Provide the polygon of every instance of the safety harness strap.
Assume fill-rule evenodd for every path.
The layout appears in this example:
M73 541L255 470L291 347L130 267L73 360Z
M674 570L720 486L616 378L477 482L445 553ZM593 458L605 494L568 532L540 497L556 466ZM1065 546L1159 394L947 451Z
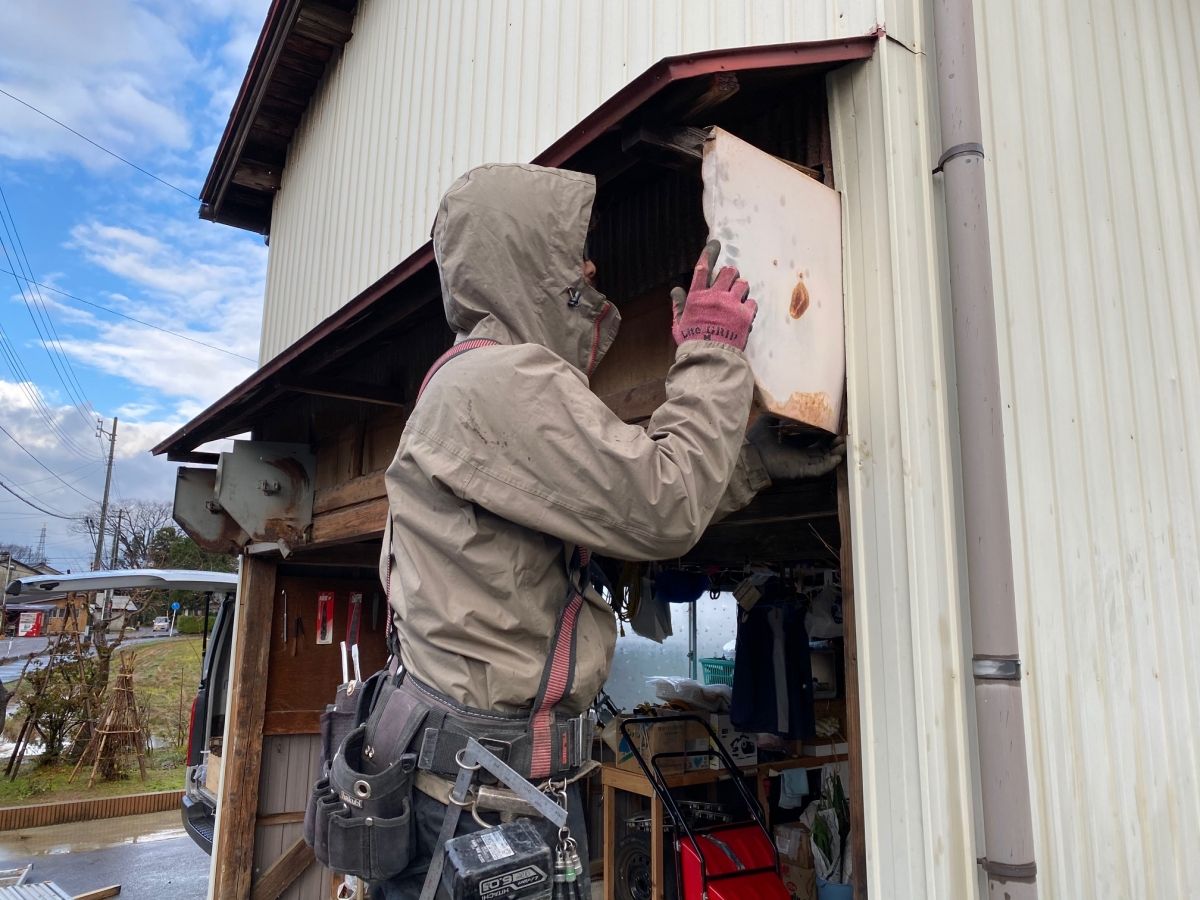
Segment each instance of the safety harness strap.
M478 338L464 341L453 346L439 357L428 370L421 384L417 394L417 402L421 398L432 378L447 362L471 350L498 345L500 342L490 339ZM391 518L389 514L385 529L387 541L389 548L385 594L390 606L390 593L393 562L393 555L391 551ZM389 613L386 631L390 649L392 637L393 621Z

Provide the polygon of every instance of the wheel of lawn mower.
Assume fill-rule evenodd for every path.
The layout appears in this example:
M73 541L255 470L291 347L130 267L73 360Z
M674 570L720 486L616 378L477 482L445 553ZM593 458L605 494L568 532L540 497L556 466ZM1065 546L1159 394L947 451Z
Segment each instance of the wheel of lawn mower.
M651 900L652 894L649 834L631 833L618 842L615 855L615 895L618 900ZM674 860L669 856L672 851L668 841L663 869L664 877L663 894L664 900L676 900Z

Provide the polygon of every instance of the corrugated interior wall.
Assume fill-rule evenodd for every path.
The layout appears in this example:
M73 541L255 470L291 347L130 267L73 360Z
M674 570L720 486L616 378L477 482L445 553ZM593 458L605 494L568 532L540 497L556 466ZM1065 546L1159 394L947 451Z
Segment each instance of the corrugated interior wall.
M294 137L273 211L261 354L265 362L388 271L427 239L439 196L467 168L485 161L528 161L633 78L662 57L716 48L824 39L872 32L877 20L875 0L745 0L513 0L479 3L462 0L361 0L353 36L327 76Z
M264 736L260 777L258 816L260 821L255 831L254 862L254 876L257 880L298 841L303 839L303 814L317 770L320 753L320 735ZM281 896L279 900L327 900L331 893L329 888L331 873L315 861Z
M973 730L968 623L961 553L954 376L944 259L939 254L943 207L938 183L929 173L937 156L938 120L928 25L909 7L870 61L841 68L830 77L830 115L836 183L843 196L849 474L862 733L868 888L872 896L900 900L978 896Z
M1187 0L1140 3L1029 1L976 4L1009 470L1039 873L1045 897L1195 897L1200 887L1200 657L1200 555L1197 551L1200 510L1200 100L1200 9Z

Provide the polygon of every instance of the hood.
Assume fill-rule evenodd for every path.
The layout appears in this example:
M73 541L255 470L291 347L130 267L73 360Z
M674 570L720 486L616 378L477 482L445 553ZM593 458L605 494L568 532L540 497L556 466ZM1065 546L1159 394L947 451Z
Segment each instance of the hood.
M433 229L433 247L440 274L446 319L460 338L489 338L507 344L532 343L543 345L589 376L616 336L620 319L617 308L583 279L581 272L588 226L595 193L595 181L592 175L537 166L492 164L470 170L450 187L441 202Z

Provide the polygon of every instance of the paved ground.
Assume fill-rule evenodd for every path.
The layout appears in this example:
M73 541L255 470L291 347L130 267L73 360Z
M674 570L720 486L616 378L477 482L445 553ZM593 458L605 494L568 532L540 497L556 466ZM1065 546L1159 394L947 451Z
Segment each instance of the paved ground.
M80 893L115 884L122 885L121 897L136 900L167 897L171 900L203 900L207 892L209 859L184 832L178 811L0 833L0 869L33 863L30 881L53 881L69 893Z

